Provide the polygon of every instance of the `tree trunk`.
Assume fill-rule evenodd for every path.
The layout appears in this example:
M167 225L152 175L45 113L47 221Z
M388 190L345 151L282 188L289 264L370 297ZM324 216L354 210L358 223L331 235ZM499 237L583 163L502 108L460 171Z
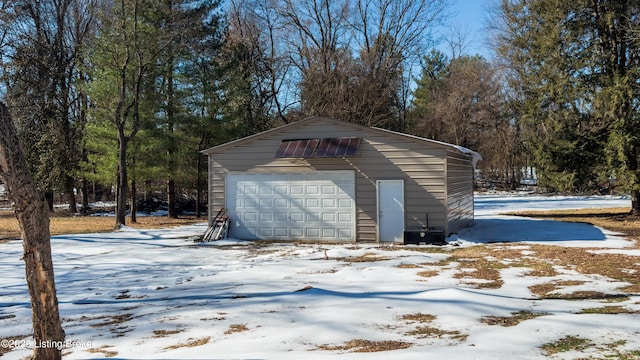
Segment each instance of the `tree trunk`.
M168 171L169 177L167 181L167 191L168 213L168 218L177 218L175 183L175 167L176 160L175 141L174 137L175 115L174 77L174 54L173 43L170 41L168 48L169 55L167 73L167 128L169 140L167 149ZM173 0L168 0L167 4L169 12L173 12ZM168 33L173 34L174 30L174 23L170 20Z
M167 181L167 185L168 207L168 217L171 218L178 218L178 216L176 206L176 201L175 182L172 178Z
M628 169L630 177L631 197L631 215L640 216L640 172L639 167L640 149L640 145L630 143L625 146L623 153L625 164ZM629 134L633 133L634 129L632 128L628 129Z
M632 205L631 214L636 216L640 216L640 190L636 189L631 191L631 199Z
M119 135L119 159L116 201L116 211L115 228L117 229L126 224L126 209L128 196L127 191L128 182L127 175L127 140L124 131L124 125L118 129Z
M131 184L131 222L133 223L137 223L137 194L136 181L132 179Z
M82 181L82 214L86 216L89 212L89 203L88 192L89 188L87 179L83 178Z
M76 202L74 180L72 177L68 176L66 180L66 190L68 195L69 209L70 213L73 214L77 214L78 212Z
M26 276L32 307L33 336L36 344L60 344L64 341L65 335L61 325L55 287L52 257L50 244L49 213L48 206L44 198L38 191L31 178L16 134L16 130L4 104L0 103L0 174L8 190L9 197L15 204L15 213L21 228L23 240ZM61 350L56 346L35 346L33 353L33 359L61 359Z
M52 191L47 190L46 192L45 190L44 196L48 206L49 211L52 212L53 212L54 207L54 192Z

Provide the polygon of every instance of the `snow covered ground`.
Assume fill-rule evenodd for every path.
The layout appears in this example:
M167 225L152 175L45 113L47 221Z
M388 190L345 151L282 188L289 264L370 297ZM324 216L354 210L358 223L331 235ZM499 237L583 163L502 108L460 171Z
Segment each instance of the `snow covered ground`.
M536 359L545 356L540 346L570 336L590 339L591 344L584 350L559 353L552 358L600 358L617 353L640 352L640 319L638 314L590 314L582 310L613 305L600 300L535 299L528 287L556 281L570 281L563 291L594 290L617 295L625 284L599 275L581 274L570 267L558 268L556 277L529 276L524 267L507 267L499 271L504 284L496 289L477 287L473 282L454 276L464 270L459 263L437 264L450 256L447 251L426 253L416 246L261 244L229 240L207 245L195 244L188 238L205 232L205 224L170 229L142 230L129 228L113 233L55 236L52 241L60 310L68 340L65 359L116 357L120 358L299 359ZM631 256L640 256L633 243L601 229L583 224L569 224L500 215L496 213L526 209L544 209L630 206L630 199L605 197L561 197L481 196L476 198L476 224L449 239L451 244L440 249L470 247L483 243L516 241L526 255L532 243L595 248L603 252L621 252ZM30 354L31 315L25 282L21 242L15 241L0 245L0 339L11 339L1 344L18 346L0 357L18 360ZM359 354L340 346L358 338L402 349ZM520 311L542 315L513 326L488 325L483 319L508 316ZM640 312L640 296L634 295L612 304ZM424 277L419 272L438 270L435 276Z

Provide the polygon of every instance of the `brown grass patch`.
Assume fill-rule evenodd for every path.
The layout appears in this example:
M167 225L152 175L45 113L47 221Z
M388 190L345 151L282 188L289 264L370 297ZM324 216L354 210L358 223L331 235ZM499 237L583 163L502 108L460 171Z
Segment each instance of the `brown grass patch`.
M636 256L608 253L593 253L594 249L561 247L550 245L528 245L524 250L522 244L491 244L450 250L451 257L441 262L442 267L454 261L461 263L459 268L476 269L476 271L465 271L455 276L459 278L477 278L491 281L481 286L495 287L500 285L498 270L508 267L517 267L530 268L528 276L549 277L558 275L556 267L570 268L583 274L596 274L630 284L619 289L627 293L634 294L640 292L640 262ZM612 215L613 219L600 219L610 225L608 229L614 231L621 231L632 238L637 235L640 240L640 223L629 219L629 215ZM597 209L588 209L594 213L593 218L611 214ZM534 293L545 295L551 291L539 287L534 289ZM621 229L616 222L623 222L622 218L626 219L625 229ZM593 217L584 218L567 218L585 222ZM568 298L576 298L590 295L578 293ZM631 227L628 223L633 223L636 228Z
M446 338L461 341L465 341L469 335L463 334L458 331L447 331L431 326L417 326L415 329L405 332L405 335L416 337L420 339L433 338L441 339ZM399 317L402 320L410 324L416 322L423 324L426 323L430 323L436 319L435 315L420 313L413 314L406 314Z
M397 265L396 264L396 268L405 269L410 269L421 268L421 266L420 265L412 264L403 264L405 263Z
M103 345L102 347L98 348L93 348L86 350L87 352L92 353L99 353L103 354L103 356L108 358L110 357L114 357L118 354L117 352L108 350L108 349L114 347L110 345Z
M452 250L450 252L450 257L441 261L438 265L443 266L447 266L454 262L458 263L457 267L459 271L454 277L460 279L472 279L485 280L480 282L466 282L470 285L480 288L500 288L504 283L500 276L500 270L512 267L517 267L530 268L527 275L540 277L547 276L549 277L557 275L553 263L545 259L538 259L527 253L522 252L530 248L523 249L520 244L506 244L498 246L494 245L484 245ZM438 271L432 271L426 270L417 275L428 277L437 275Z
M370 262L385 261L390 260L390 258L385 256L381 256L373 253L366 253L361 256L348 257L342 258L338 258L335 260L351 263L359 263Z
M490 244L457 249L437 248L424 248L424 251L447 253L450 257L433 266L447 266L453 262L459 263L458 269L463 269L454 276L460 279L479 279L487 282L471 283L474 287L497 288L502 286L499 270L509 267L530 268L526 275L540 277L551 277L559 275L556 268L567 268L583 274L597 274L621 282L631 284L618 290L631 294L640 293L640 262L637 256L606 253L593 253L594 249L561 247L550 245L529 245L523 246L520 242L511 244ZM551 211L534 211L512 214L511 215L527 216L564 221L588 223L621 233L628 238L636 241L636 248L640 248L640 217L629 215L629 208L616 208L614 209L594 209ZM582 299L580 298L610 300L621 296L618 294L605 294L597 292L575 292L571 294L559 295L549 294L563 286L571 286L571 283L555 283L537 285L531 288L533 293L543 298ZM439 274L434 270L420 271L419 276L430 277ZM412 250L423 251L422 247Z
M226 332L225 330L225 335L229 335L234 333L245 332L243 331L247 331L250 329L244 324L232 324Z
M16 219L13 211L0 211L0 239L17 239L21 237L21 234L18 221Z
M456 340L462 342L466 340L468 336L467 334L462 334L458 331L448 331L440 329L435 327L427 326L419 326L414 330L412 330L405 333L407 335L416 337L420 339L433 338L443 339L443 338Z
M524 249L522 244L491 244L459 249L453 249L449 251L450 257L435 265L445 266L457 261L459 271L454 277L461 279L479 279L487 282L471 283L471 285L482 288L499 288L504 284L500 276L500 270L509 267L516 267L529 268L527 276L548 277L558 276L557 267L566 267L584 274L598 274L622 282L631 284L619 290L629 293L640 293L640 263L637 257L622 254L594 253L592 249L578 248L567 248L549 245L527 245ZM555 290L557 286L546 284L534 287L532 291L542 297L546 297L549 293ZM603 294L589 294L581 292L560 297L569 298L592 297L601 298ZM437 275L436 271L425 270L418 275L427 277ZM567 286L571 284L561 284Z
M415 322L426 323L431 322L436 319L435 315L421 313L417 313L415 314L406 314L401 316L400 319L409 322Z
M620 294L616 294L618 295L610 295L605 299L603 299L603 302L612 303L614 303L628 301L630 300L629 296Z
M336 273L340 270L336 268L331 268L333 269L324 270L312 271L300 272L300 274L331 274Z
M527 272L527 276L542 277L552 277L558 275L558 274L553 265L545 260L538 259L534 259L526 258L513 263L508 264L511 267L517 267L528 268L531 270Z
M418 271L417 275L423 277L430 277L437 276L439 273L439 271L435 270L424 270L419 272Z
M171 335L177 334L185 331L185 329L178 329L174 330L154 330L153 332L154 336L152 337L157 338L163 338L168 336Z
M547 259L557 265L573 268L579 272L585 274L598 274L621 282L625 282L632 285L621 288L622 291L629 293L636 293L640 292L640 262L637 256L630 256L622 254L616 254L604 253L596 254L588 249L576 248L559 248L552 246L535 245L533 248L537 257Z
M110 232L114 230L115 218L111 216L106 217L90 216L70 216L59 213L53 213L50 222L50 227L51 235L77 234L101 232ZM127 225L136 228L161 228L192 224L206 221L206 218L197 218L194 216L185 216L178 219L174 219L166 217L155 217L146 216L137 218L137 223L130 223L130 217L127 217ZM21 238L21 232L13 211L0 211L0 239L17 239Z
M616 301L621 297L625 295L611 294L595 291L577 291L569 293L558 294L554 294L555 291L570 286L574 286L583 284L583 281L556 281L553 282L535 285L529 287L531 292L540 299L552 299L575 300L600 300L609 302Z
M346 342L342 345L337 345L333 346L329 345L324 345L318 346L318 349L332 351L347 351L359 353L364 353L388 351L403 349L411 347L414 344L401 341L373 341L361 339L355 339Z
M461 271L454 275L455 278L462 279L475 279L486 280L486 282L472 283L471 285L475 286L478 288L485 288L496 289L501 287L504 283L500 276L499 269L507 268L507 266L497 261L490 261L484 258L478 258L474 259L457 259L456 261L460 264L458 268L469 271Z
M530 291L539 298L544 299L556 299L573 300L596 299L603 299L612 296L601 292L593 291L575 291L571 293L561 294L555 294L553 293L571 286L576 286L584 284L584 281L574 280L563 280L561 281L554 281L542 284L534 285L529 287Z
M631 310L627 308L620 306L605 306L598 308L591 308L583 309L579 314L636 314L640 313L640 311L635 310Z
M640 359L640 350L636 349L632 350L619 349L628 344L628 340L619 340L607 343L595 343L590 340L576 336L567 336L559 340L542 345L541 348L545 353L545 355L552 355L559 353L571 351L582 352L588 349L593 353L600 355L594 358L626 360L635 360ZM591 359L595 357L585 355L584 357L580 357L580 359Z
M544 344L540 347L545 353L547 355L551 355L562 352L573 351L571 350L579 351L584 350L593 345L590 340L574 336L567 336L554 342Z
M455 250L453 254L454 258L446 261L466 261L478 259L483 259L484 263L497 270L509 267L519 267L532 269L526 274L532 276L547 277L556 276L557 272L555 271L553 263L545 259L540 259L528 253L524 255L523 250L529 251L529 246L524 250L520 244L505 244L499 247L486 245Z
M220 316L207 318L202 318L199 320L204 321L221 321L226 320L225 314L226 315L228 314L225 312L217 312L216 314Z
M116 300L129 299L140 299L148 297L145 295L132 296L130 293L130 290L122 290L124 291L120 291L119 296L118 294L115 298Z
M553 283L545 283L543 284L539 284L528 287L532 294L539 298L546 298L547 295L552 292L558 289L557 285Z
M186 341L188 342L181 343L163 348L163 350L172 350L180 348L191 347L201 346L206 344L210 341L211 337L202 337L204 338L195 339L191 338Z
M126 314L110 315L100 316L86 319L102 319L106 320L100 323L89 325L92 327L101 327L114 325L123 323L127 322L133 319L133 314L128 313Z
M517 312L513 312L511 316L507 317L490 316L486 316L481 318L481 322L489 325L499 325L505 327L509 327L517 325L521 322L539 317L541 316L550 315L549 313L538 313L527 311L521 311Z
M82 316L79 321L96 320L101 320L103 321L95 324L88 325L95 328L102 327L110 327L109 331L117 337L122 337L127 333L133 331L133 329L131 329L125 325L121 325L133 319L133 314L128 313L126 314L110 315L106 315L91 317Z

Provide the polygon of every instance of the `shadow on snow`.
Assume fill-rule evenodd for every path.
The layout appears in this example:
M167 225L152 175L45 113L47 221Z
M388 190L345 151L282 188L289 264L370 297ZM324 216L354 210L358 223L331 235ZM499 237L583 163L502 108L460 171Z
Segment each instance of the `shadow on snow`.
M506 242L539 242L576 241L603 241L607 239L606 235L598 228L590 224L582 223L575 223L536 219L513 216L498 216L494 215L486 218L481 216L477 217L472 226L460 232L459 237L469 241L481 243Z

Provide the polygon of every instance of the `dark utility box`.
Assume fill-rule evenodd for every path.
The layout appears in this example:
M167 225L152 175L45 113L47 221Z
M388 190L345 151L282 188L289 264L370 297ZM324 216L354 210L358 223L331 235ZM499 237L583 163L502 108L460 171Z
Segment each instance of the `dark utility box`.
M404 230L404 245L410 244L421 245L419 244L432 245L444 245L446 244L443 230L430 229L428 230Z

